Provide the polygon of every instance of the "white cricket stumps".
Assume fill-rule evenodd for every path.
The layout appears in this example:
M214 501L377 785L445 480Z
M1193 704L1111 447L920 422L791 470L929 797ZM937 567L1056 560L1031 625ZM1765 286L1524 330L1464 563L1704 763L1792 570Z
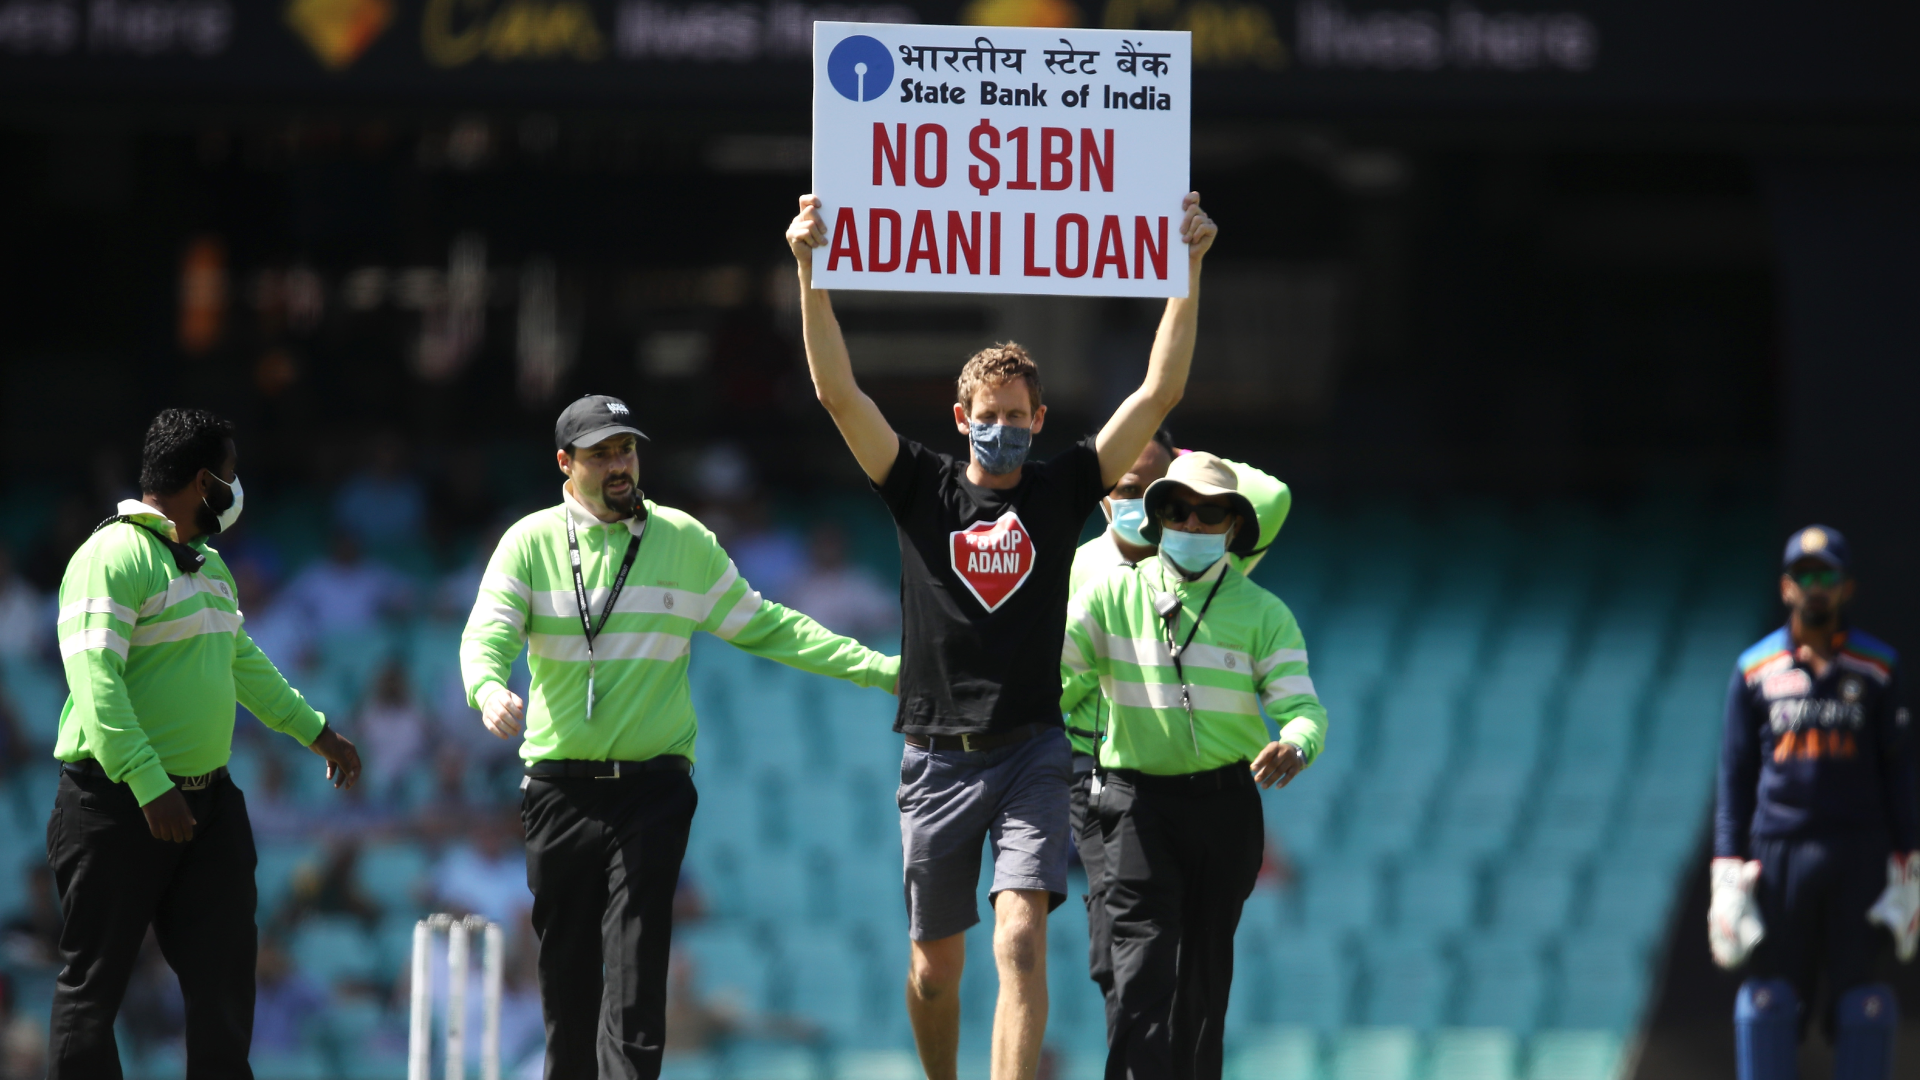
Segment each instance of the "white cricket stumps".
M503 934L500 925L472 915L461 918L437 913L416 923L413 945L408 1070L408 1080L430 1080L431 1056L430 970L433 934L445 930L448 938L448 989L445 1034L445 1080L465 1080L464 1036L471 930L483 932L483 1036L481 1044L481 1080L500 1080L500 1017L504 964Z

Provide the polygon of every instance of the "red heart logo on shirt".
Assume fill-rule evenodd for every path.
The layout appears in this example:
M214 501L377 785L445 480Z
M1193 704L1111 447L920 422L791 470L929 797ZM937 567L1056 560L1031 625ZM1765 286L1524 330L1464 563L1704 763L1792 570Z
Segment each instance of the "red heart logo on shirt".
M1025 583L1032 570L1036 552L1030 534L1016 513L1010 510L993 522L977 522L965 529L950 534L953 571L989 612L994 611Z

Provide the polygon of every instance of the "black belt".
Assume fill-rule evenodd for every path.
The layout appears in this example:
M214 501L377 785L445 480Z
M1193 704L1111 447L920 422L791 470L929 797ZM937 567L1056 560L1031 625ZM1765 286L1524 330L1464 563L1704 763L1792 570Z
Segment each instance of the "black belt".
M224 766L204 774L188 777L169 774L170 781L182 791L196 791L205 789L230 775L228 768ZM74 762L65 762L61 767L72 775L111 779L96 759L82 759Z
M931 751L989 751L1024 742L1048 730L1054 730L1054 725L1034 723L997 733L950 735L920 735L909 733L904 736L907 745Z
M1104 774L1111 780L1118 780L1140 790L1188 793L1211 790L1225 790L1243 783L1252 782L1248 762L1242 761L1203 772L1171 775L1151 774L1131 769L1108 769Z
M1072 772L1076 777L1090 773L1097 768L1097 756L1074 752L1071 757Z
M525 776L544 779L567 778L614 779L658 772L676 772L684 775L692 773L692 764L686 757L675 755L663 755L643 761L541 760L526 763Z

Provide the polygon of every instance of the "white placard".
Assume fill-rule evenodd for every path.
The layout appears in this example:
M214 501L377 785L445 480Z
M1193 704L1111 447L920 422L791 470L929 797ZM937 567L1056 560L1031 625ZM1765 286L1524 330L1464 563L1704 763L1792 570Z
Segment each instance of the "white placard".
M1190 125L1190 36L1187 32L1025 28L820 22L814 24L813 192L822 199L829 242L812 255L815 287L914 291L1167 297L1187 295L1185 246L1179 236L1181 201L1188 189Z

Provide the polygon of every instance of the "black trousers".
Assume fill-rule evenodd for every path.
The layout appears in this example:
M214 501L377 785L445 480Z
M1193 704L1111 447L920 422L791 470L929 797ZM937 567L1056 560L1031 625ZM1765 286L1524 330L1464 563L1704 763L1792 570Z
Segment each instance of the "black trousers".
M692 779L681 772L645 772L617 779L529 779L522 796L529 886L535 897L531 916L539 943L538 974L547 1039L547 1080L576 1080L587 1077L657 1080L662 1062L673 899L697 801Z
M1112 934L1113 1001L1106 1080L1219 1080L1223 1066L1223 1031L1233 970L1233 939L1245 900L1252 892L1262 860L1265 836L1259 796L1245 762L1186 777L1136 777L1110 772L1096 804L1104 843L1106 903Z
M149 925L168 964L178 976L185 1003L187 1078L250 1078L249 1056L255 1001L256 924L255 849L243 794L225 777L203 790L183 793L197 823L192 840L184 845L155 839L129 786L94 776L77 776L63 770L47 834L48 854L65 919L59 945L63 963L52 1003L49 1080L117 1080L122 1074L113 1026Z
M1106 910L1105 863L1104 843L1098 815L1090 811L1091 757L1076 754L1074 758L1074 776L1070 794L1070 821L1078 852L1087 876L1086 904L1089 933L1089 975L1099 988L1106 1006L1108 1030L1112 1030L1116 1019L1111 952L1111 924Z

